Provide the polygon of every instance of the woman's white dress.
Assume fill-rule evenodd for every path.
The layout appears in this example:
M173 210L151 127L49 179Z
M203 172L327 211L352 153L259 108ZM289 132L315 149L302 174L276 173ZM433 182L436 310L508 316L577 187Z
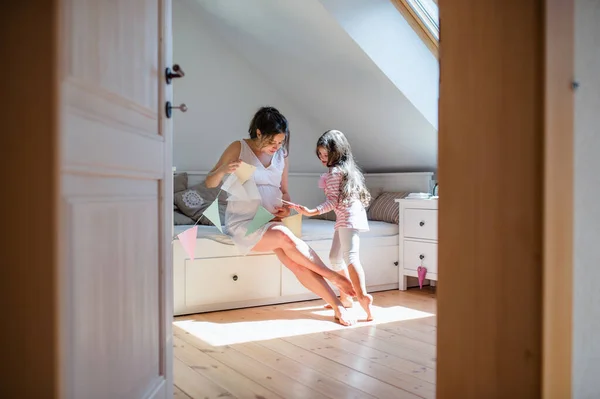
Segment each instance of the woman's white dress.
M270 222L260 228L246 237L249 225L255 216L260 205L270 212L275 213L275 208L281 206L281 201L282 196L281 187L282 176L285 165L285 159L283 150L277 151L273 156L271 163L268 168L262 164L245 140L240 140L241 146L240 160L257 167L250 179L254 181L260 195L261 199L245 200L236 200L229 194L225 215L224 232L230 236L240 252L246 255L257 244L270 226L274 224L280 224L280 222Z

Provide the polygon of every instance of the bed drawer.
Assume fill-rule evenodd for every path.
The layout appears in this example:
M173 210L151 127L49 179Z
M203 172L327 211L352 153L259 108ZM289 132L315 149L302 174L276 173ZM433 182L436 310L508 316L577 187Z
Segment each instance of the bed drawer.
M360 252L361 262L364 268L367 286L372 287L383 286L398 283L398 246L380 246L364 245L361 241Z
M405 208L403 216L404 218L404 237L416 238L421 239L437 240L438 221L437 218L437 210L429 209L417 209Z
M416 271L419 266L422 265L427 268L428 273L433 273L437 274L438 269L437 262L437 251L438 253L437 243L421 242L418 241L404 240L403 257L403 267L407 270Z
M233 257L193 260L186 260L185 277L185 303L187 307L221 303L225 303L280 297L281 287L281 274L280 263L275 255L259 256Z

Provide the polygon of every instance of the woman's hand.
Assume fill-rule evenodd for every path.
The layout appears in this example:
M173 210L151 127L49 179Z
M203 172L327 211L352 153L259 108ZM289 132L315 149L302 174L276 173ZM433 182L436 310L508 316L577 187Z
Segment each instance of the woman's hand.
M219 168L219 172L225 174L231 174L235 172L240 166L242 162L239 158L238 160L232 161L224 164Z
M285 206L281 206L283 207L276 207L275 210L276 210L275 217L279 219L285 218L285 217L289 216L291 212L289 208Z
M235 142L231 143L223 153L217 163L208 174L205 180L205 184L207 188L214 188L220 185L225 174L232 174L241 164L241 160L239 159L241 151L241 144L240 140Z

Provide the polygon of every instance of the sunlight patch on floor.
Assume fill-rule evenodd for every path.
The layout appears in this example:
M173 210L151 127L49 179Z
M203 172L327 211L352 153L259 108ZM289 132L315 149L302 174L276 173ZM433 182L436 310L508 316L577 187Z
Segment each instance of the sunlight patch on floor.
M197 320L174 321L174 325L213 346L220 346L289 337L350 328L356 328L394 322L399 322L435 316L434 314L420 311L401 306L387 307L374 307L373 313L375 318L373 322L360 322L351 327L345 327L333 322L333 311L318 307L299 308L287 310L283 313L289 314L289 318L280 318L268 320L217 322ZM351 310L360 320L364 315L363 310L356 306ZM307 313L314 315L313 317L308 317Z

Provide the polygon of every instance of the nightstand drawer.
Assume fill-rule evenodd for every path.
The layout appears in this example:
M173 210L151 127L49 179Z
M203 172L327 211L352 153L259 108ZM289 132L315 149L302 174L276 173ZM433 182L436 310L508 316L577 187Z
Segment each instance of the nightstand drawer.
M429 209L417 209L405 208L403 216L404 220L403 224L404 228L404 237L424 239L437 240L438 221L437 220L437 210Z
M438 273L437 258L437 243L431 243L407 240L404 241L403 256L403 265L404 269L416 271L418 267L422 265L427 268L428 273Z

